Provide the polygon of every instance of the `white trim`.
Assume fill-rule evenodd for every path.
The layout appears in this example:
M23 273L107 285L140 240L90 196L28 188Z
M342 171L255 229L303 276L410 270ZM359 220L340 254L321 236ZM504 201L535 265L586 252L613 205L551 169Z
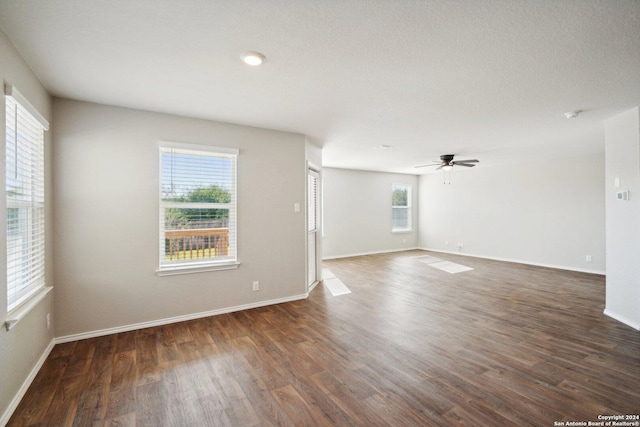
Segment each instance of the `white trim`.
M522 264L535 266L556 269L585 273L601 275L606 275L606 271L596 270L582 269L574 267L565 266L550 264L529 262L529 261L496 257L484 256L466 253L449 251L421 247L416 249L427 251L451 254L483 259L487 259L491 260Z
M214 202L210 203L206 202L162 202L162 207L167 208L176 208L199 209L224 209L231 210L231 203L218 203Z
M239 149L226 147L222 147L212 146L204 144L198 144L177 142L173 141L162 140L158 141L159 148L172 148L178 150L183 150L191 152L203 152L201 151L213 152L219 154L227 154L234 157L239 155Z
M632 321L629 319L625 317L613 312L610 310L605 308L604 313L606 315L618 321L639 331L640 331L640 323Z
M386 250L367 252L347 254L323 257L323 260L327 260L353 257L371 255L389 253L400 252L421 249L417 247L409 247L407 248L400 248L396 249Z
M606 275L606 271L596 270L580 269L573 267L539 263L534 263L526 261L503 258L476 255L465 253L420 247L411 247L407 248L357 253L346 254L323 257L323 260L327 260L362 256L379 254L399 252L414 250L419 250L465 256L469 257L499 261L529 265L548 268L579 272L591 274Z
M158 180L159 198L159 267L156 271L157 276L161 276L233 269L237 269L240 264L238 260L238 234L237 230L238 222L237 168L237 160L240 149L160 140L158 144L160 154L158 158L160 175ZM227 229L228 233L229 254L222 259L218 258L212 261L206 262L191 261L179 263L165 262L165 220L163 212L168 208L195 209L226 209L229 214ZM167 202L163 200L163 152L172 154L175 152L205 157L207 156L227 158L231 160L231 184L230 193L231 199L229 203L195 203Z
M54 347L56 343L55 339L52 339L41 356L40 357L19 389L0 418L0 425L3 426L7 424L13 413L26 393L38 373Z
M321 169L313 165L313 163L307 160L305 174L305 203L304 201L305 228L307 232L305 236L305 273L307 284L307 294L316 286L319 281L322 264L321 247L323 234L322 213L322 174ZM315 208L314 216L315 224L314 230L309 230L309 203L311 195L309 192L310 177L315 178L315 196L313 204ZM315 246L314 251L315 276L312 283L308 283L310 279L311 268L309 260L310 250L310 236L313 236Z
M240 311L300 300L308 298L308 293L298 295L236 306L185 315L178 316L151 321L132 324L75 334L59 337L54 340L56 344L109 335L117 333L125 332L152 327L165 325L174 323L208 317Z
M391 230L391 234L410 234L414 232L415 231L411 228L407 228L409 229L393 229Z
M49 131L49 123L27 99L13 86L9 84L5 84L5 95L13 98L35 118L43 127L45 131Z
M53 288L52 286L43 286L35 291L27 300L9 312L5 321L6 330L9 331L34 308L38 305Z
M233 262L222 263L197 265L189 264L185 264L185 266L167 267L157 270L156 273L159 276L168 276L186 274L226 270L236 269L240 266L240 262L233 261Z

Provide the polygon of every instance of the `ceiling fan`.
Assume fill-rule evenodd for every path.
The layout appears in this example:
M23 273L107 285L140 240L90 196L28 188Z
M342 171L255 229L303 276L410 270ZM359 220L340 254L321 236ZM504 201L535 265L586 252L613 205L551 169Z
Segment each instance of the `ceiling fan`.
M440 155L441 162L435 161L429 164L415 166L415 168L427 167L434 166L438 166L435 170L443 169L444 170L449 170L456 166L473 167L476 165L473 163L477 163L480 161L475 159L467 160L462 160L454 161L454 155L452 154Z

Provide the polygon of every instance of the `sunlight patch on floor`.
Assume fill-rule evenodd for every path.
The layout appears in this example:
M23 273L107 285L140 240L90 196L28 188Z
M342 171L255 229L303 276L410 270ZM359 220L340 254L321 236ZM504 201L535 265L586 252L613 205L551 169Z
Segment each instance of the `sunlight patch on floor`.
M351 292L343 282L339 279L327 268L323 268L323 284L328 291L334 296L344 295L351 293Z
M436 257L425 255L427 256L423 256L413 257L417 260L430 266L452 274L473 270L473 268L469 267L459 264L448 261L442 260Z

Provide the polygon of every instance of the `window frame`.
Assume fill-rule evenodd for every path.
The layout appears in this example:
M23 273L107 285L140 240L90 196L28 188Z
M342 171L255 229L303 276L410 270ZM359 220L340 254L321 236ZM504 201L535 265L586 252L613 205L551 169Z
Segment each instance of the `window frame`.
M159 267L156 271L157 275L162 276L233 269L237 268L240 264L237 254L237 165L239 150L234 148L220 147L201 144L184 143L171 141L158 141L159 169L158 197L159 205L159 250L158 257ZM197 155L232 158L231 183L231 203L218 203L169 202L163 201L162 184L162 153L170 150L175 150ZM217 209L229 209L228 233L229 245L229 254L223 258L200 260L180 260L172 262L163 262L166 255L165 246L165 221L164 212L165 208Z
M412 210L412 187L410 184L400 183L393 183L391 186L391 233L409 233L413 231ZM395 227L393 214L395 209L407 209L407 220L408 226L404 228ZM407 205L394 205L393 194L397 187L404 187L407 192Z
M11 85L7 84L5 88L5 154L4 159L5 171L4 175L6 268L7 292L7 313L14 313L20 310L46 287L46 213L47 209L46 196L45 153L45 139L44 132L49 130L49 123L25 97ZM15 208L18 217L23 214L26 219L26 228L17 227L27 236L19 245L23 254L15 258L15 239L10 238L11 230L16 225L9 222L16 218L8 213ZM20 194L21 198L12 198L7 188L9 184L9 174L12 169L15 174L12 180L23 188L28 188ZM28 153L26 162L19 166L18 153ZM9 141L13 141L13 151L10 150ZM9 163L14 164L13 169L9 168ZM13 117L13 124L7 123ZM13 129L13 135L8 134Z

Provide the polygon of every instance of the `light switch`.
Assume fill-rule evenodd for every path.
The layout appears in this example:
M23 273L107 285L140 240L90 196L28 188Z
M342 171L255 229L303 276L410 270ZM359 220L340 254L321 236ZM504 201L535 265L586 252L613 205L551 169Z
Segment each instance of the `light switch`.
M295 204L294 202L294 212L299 213L300 211L300 203L296 202Z

